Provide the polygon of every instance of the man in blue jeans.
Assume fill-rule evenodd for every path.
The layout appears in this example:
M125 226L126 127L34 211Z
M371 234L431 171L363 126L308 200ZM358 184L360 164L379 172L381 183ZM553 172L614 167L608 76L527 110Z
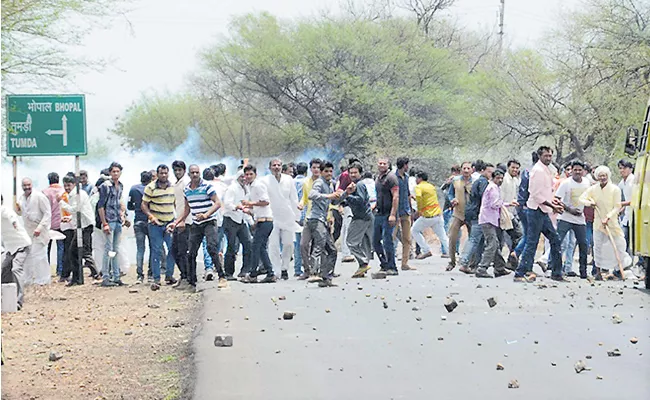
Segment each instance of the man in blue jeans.
M150 250L152 254L153 261L152 272L154 281L151 286L153 291L160 289L160 279L163 241L166 245L168 250L165 274L165 280L166 284L171 285L177 283L173 277L174 265L174 253L171 251L172 247L172 234L174 226L173 224L175 213L175 191L168 178L169 174L169 167L161 163L156 169L157 179L145 187L144 194L142 201L142 210L148 217L149 223L148 228L150 244Z
M128 210L134 211L134 219L133 226L136 239L136 263L137 279L136 284L141 284L144 279L144 273L143 268L145 248L145 240L148 240L148 224L147 215L142 211L141 206L145 186L149 184L153 177L149 171L143 171L141 174L141 183L132 186L129 192L127 206ZM148 272L148 277L152 280L151 270L152 266L150 253Z
M475 167L480 174L479 178L472 184L469 201L466 206L465 213L465 220L471 227L468 240L461 253L460 266L459 270L467 274L471 274L475 273L475 269L471 264L477 264L480 260L484 245L483 232L478 222L482 199L484 193L492 177L495 167L491 164L487 164L480 160L477 160Z
M270 205L270 201L266 185L257 178L257 171L254 165L246 165L243 170L250 189L250 200L241 201L244 209L252 210L255 220L256 226L252 243L250 268L242 280L245 283L253 283L257 282L257 276L265 270L266 276L261 282L264 283L273 283L277 281L269 255L268 250L269 237L273 229L273 215ZM260 260L264 269L260 269Z
M124 220L124 213L122 208L121 201L123 190L123 184L119 181L122 171L122 166L116 162L112 162L109 168L110 178L99 186L99 200L97 205L99 217L102 225L102 231L106 236L102 267L103 287L122 286L123 284L120 278L120 269L117 255L122 231L122 225L130 226L130 222Z
M541 146L537 151L539 160L531 170L528 189L529 195L526 212L527 222L526 242L522 256L514 278L514 282L526 282L534 281L536 277L532 272L532 265L541 233L549 240L551 247L551 266L553 271L551 279L558 281L565 281L562 275L561 250L561 243L549 215L554 212L560 214L565 210L553 194L553 175L548 166L552 160L552 151L549 147Z
M387 158L380 158L378 161L378 176L375 182L377 197L377 201L375 209L373 244L374 249L378 256L381 270L386 272L389 275L398 275L395 256L395 249L393 241L393 231L397 222L397 214L399 202L399 183L397 177L389 169L389 162Z

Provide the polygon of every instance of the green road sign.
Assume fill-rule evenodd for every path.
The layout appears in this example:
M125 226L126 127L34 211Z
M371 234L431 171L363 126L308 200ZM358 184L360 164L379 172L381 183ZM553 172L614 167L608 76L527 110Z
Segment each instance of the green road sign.
M85 95L8 95L6 104L7 114L7 156L46 156L83 155L87 154L85 107Z

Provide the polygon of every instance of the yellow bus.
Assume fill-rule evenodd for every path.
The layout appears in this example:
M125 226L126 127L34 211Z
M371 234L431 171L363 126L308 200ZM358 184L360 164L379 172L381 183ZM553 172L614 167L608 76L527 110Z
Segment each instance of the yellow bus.
M642 127L640 132L635 128L628 129L625 146L625 153L636 159L634 175L635 174L633 193L631 201L632 213L633 218L630 227L630 238L632 249L643 260L645 269L645 285L646 289L650 289L650 237L650 139L649 135L650 117L650 98L646 109Z

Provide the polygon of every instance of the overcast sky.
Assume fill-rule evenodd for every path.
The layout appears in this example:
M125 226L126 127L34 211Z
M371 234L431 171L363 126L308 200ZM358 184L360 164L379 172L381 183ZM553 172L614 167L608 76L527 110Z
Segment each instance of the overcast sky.
M86 95L88 137L102 137L127 106L147 91L174 91L181 88L188 73L197 68L197 52L214 42L221 36L227 33L229 21L234 16L252 12L267 11L283 19L289 19L310 16L323 10L338 11L336 0L239 0L235 1L211 0L137 0L135 8L129 15L130 27L124 20L118 21L109 29L94 32L88 39L88 44L84 51L88 56L110 58L116 61L103 73L92 73L77 77L75 87ZM506 41L515 46L535 46L545 31L552 27L560 10L575 6L581 0L506 0L505 19ZM458 0L448 13L457 17L461 24L469 28L488 29L496 27L500 0ZM17 88L12 88L16 93L21 91Z

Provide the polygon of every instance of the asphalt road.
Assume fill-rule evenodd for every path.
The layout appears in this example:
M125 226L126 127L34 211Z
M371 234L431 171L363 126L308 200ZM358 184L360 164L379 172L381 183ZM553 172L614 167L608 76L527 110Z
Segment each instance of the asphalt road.
M540 279L534 284L512 283L512 276L495 279L479 279L457 272L443 273L445 261L434 257L413 263L419 270L382 280L350 279L357 264L343 264L336 270L342 273L336 288L321 288L292 279L274 284L245 285L234 281L228 289L218 290L213 282L204 283L204 308L200 327L195 339L195 399L355 399L510 399L645 399L650 399L650 293L632 282L597 282L594 286L579 280L557 285L548 279ZM227 348L214 347L214 339L217 334L233 335L234 346ZM447 312L443 303L449 295L460 303L452 313ZM575 373L574 364L582 359L591 370ZM295 311L294 320L281 320L284 311ZM609 358L607 352L618 347L622 356ZM486 299L496 297L497 305L490 309ZM518 380L519 389L507 388L511 380ZM621 317L622 324L612 323L613 313ZM638 337L637 345L630 342L632 337ZM505 369L496 370L499 362Z

